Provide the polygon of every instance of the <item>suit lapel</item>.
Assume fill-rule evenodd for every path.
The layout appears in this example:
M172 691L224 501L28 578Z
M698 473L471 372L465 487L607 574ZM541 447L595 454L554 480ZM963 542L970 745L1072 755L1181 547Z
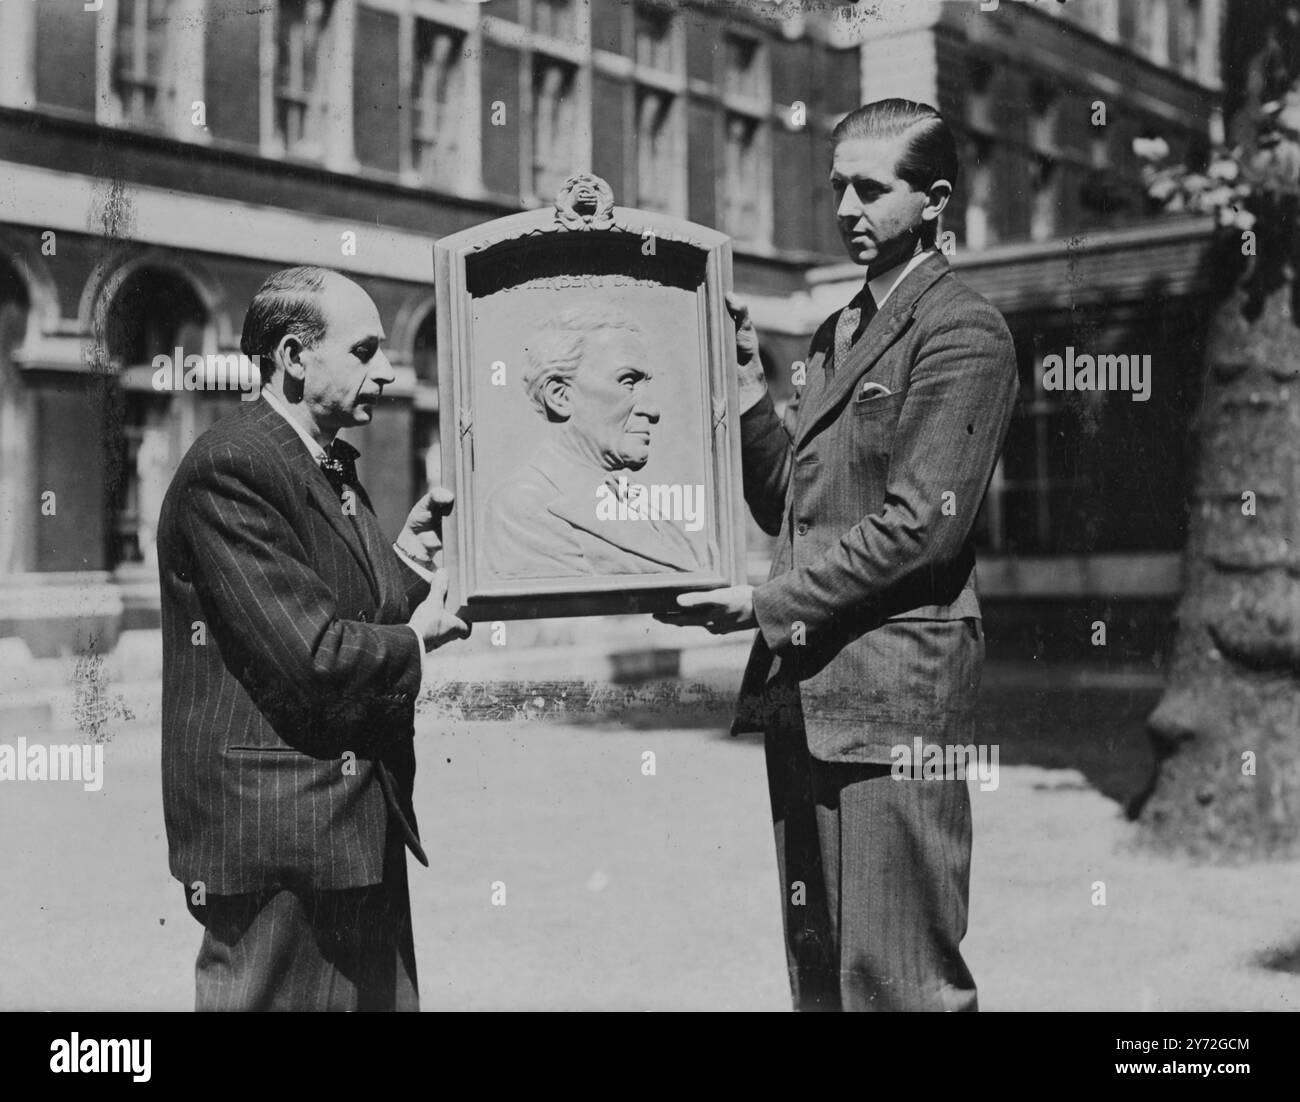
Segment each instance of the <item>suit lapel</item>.
M795 447L801 447L806 440L852 392L863 375L871 369L909 323L917 303L923 293L948 271L948 264L941 254L936 253L923 261L896 287L850 351L845 363L837 364L833 380L814 398L814 405L801 427Z
M357 524L345 514L339 497L323 471L294 429L283 416L268 403L259 401L249 405L249 421L268 436L286 459L293 475L305 489L309 504L324 516L357 561L378 601L375 574L359 533Z
M303 446L303 459L298 462L311 504L322 514L355 558L374 593L375 579L369 558L362 543L357 523L343 512L343 503L324 474ZM356 507L360 512L361 506L359 499Z

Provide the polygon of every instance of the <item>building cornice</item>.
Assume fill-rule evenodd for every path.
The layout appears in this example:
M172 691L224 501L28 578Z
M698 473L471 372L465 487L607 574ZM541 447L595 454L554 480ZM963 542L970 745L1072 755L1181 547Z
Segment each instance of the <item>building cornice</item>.
M126 183L113 190L112 202L130 227L130 242L282 263L287 262L316 264L350 272L432 284L432 236L379 225L364 219L349 220L317 216L229 199ZM86 234L100 232L108 187L102 178L8 162L2 166L7 186L0 193L0 222L29 226L35 229ZM343 247L347 233L355 234L355 249Z
M948 260L958 275L1005 313L1067 308L1091 301L1124 302L1147 298L1156 284L1163 295L1188 295L1204 291L1208 283L1207 255L1215 225L1213 217L1168 217L1125 228L1087 232L1054 241L1004 244L979 251L960 251ZM814 312L824 316L847 300L863 281L862 268L848 262L809 270L807 276Z

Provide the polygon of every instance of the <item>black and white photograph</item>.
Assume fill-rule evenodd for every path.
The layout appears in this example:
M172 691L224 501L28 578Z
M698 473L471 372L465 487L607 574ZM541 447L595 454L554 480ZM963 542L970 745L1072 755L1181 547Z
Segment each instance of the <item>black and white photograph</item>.
M1054 1039L1035 1055L1081 1081L1250 1078L1264 1014L1300 1008L1300 0L0 0L0 966L0 1008L12 1022L57 1010L69 1027L20 1049L50 1074L106 1072L143 1083L196 1011L675 1012L986 1012L1086 1016L1088 1034L1038 1019Z

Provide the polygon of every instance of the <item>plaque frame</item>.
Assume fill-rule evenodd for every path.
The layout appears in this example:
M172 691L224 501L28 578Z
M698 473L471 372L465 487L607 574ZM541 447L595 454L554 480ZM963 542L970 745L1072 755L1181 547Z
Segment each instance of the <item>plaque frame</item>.
M674 608L679 593L742 584L747 578L734 334L723 296L732 286L731 238L718 231L658 212L614 206L611 188L598 177L583 173L570 177L560 189L554 205L504 217L440 238L434 246L442 481L456 492L455 506L443 525L443 564L448 574L447 606L468 622L666 611ZM574 298L587 301L601 292L582 285L591 276L691 291L698 319L699 387L682 389L674 398L698 403L699 436L705 458L704 525L710 562L698 570L665 569L661 572L585 574L543 578L497 576L486 568L477 529L488 487L476 475L476 445L484 434L475 427L474 373L492 369L476 349L475 300L549 274L559 281L574 280ZM621 297L618 308L636 318L635 293Z

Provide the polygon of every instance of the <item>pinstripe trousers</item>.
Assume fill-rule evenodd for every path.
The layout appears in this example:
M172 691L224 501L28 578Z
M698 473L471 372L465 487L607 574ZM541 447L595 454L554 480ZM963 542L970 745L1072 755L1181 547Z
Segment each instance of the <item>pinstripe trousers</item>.
M419 1010L404 843L400 831L389 828L382 884L353 889L320 891L287 882L258 893L208 897L203 907L186 900L189 910L206 928L196 964L196 1011Z
M765 744L783 907L787 959L795 1009L836 1011L977 1010L976 986L958 948L967 926L971 836L970 796L964 779L895 779L889 765L828 763L811 757L800 716L768 728Z

